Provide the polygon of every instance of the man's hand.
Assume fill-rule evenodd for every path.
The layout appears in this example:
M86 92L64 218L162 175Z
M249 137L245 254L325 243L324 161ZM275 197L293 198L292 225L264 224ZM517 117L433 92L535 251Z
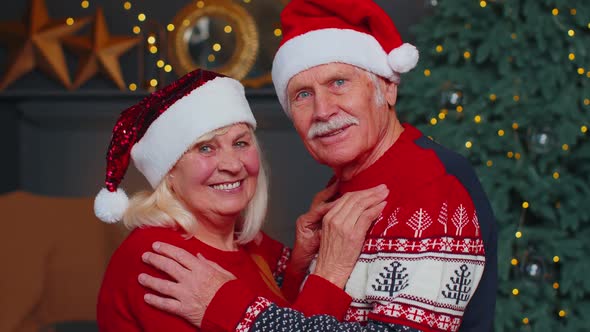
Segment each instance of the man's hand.
M347 193L338 199L324 217L317 265L313 273L331 282L340 287L344 287L356 263L362 249L366 234L373 221L378 217L386 205L386 201L389 191L385 185L381 185L367 190Z
M305 273L310 263L315 256L319 249L322 219L334 204L327 201L336 194L338 186L337 181L316 194L312 201L309 211L299 217L296 222L296 237L293 251L291 257L291 264L298 272Z
M138 280L145 287L169 297L163 297L152 294L146 294L144 300L149 304L157 308L184 318L195 326L200 327L207 307L214 297L216 293L226 282L236 279L235 276L215 263L206 259L201 255L194 256L185 250L165 243L155 242L152 249L157 253L147 252L142 255L143 261L164 272L171 276L176 282L153 277L143 273L139 275Z

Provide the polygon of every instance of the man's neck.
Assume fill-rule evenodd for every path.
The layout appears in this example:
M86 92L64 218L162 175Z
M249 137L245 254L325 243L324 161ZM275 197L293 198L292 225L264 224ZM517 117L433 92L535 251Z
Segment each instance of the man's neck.
M384 136L377 140L377 143L373 149L356 159L352 162L342 167L334 169L334 172L340 180L347 181L351 179L355 176L375 163L386 151L390 149L400 136L404 129L399 120L395 117L385 131Z

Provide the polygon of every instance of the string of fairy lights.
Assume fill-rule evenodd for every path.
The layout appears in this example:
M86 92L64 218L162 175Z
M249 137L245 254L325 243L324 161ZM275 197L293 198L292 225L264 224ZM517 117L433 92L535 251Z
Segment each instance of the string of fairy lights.
M514 235L516 239L521 239L524 235L522 229L527 211L530 207L531 203L525 200L521 204L522 209L519 223L516 231ZM453 91L447 97L455 107L455 111L460 114L464 111L464 107L461 103L463 95L461 91ZM434 126L446 119L449 114L449 109L443 106L436 117L432 117L429 121L430 125ZM583 66L576 66L576 74L590 78L590 70L586 70ZM521 153L513 151L506 151L506 158L518 160L522 157ZM564 28L566 33L565 38L575 38L577 34L576 28ZM556 8L552 8L549 14L555 17L562 15L567 15L568 11L563 12ZM468 61L472 58L472 54L470 50L464 50L462 54L463 58ZM584 123L579 126L580 132L585 135L588 133L588 125ZM562 318L567 317L567 311L560 307L557 311L557 315ZM569 61L576 62L576 54L572 51L566 54ZM522 263L517 258L513 256L510 260L510 264L515 267ZM434 49L438 55L444 52L444 45L438 44ZM473 117L474 124L482 124L482 116L478 114ZM496 102L499 97L494 93L490 93L488 98L492 103ZM511 290L511 294L516 297L521 294L521 290L515 287ZM506 135L508 130L502 129L498 129L497 134L500 138ZM426 68L423 72L424 77L430 77L432 74L432 69ZM466 140L465 145L466 149L471 149L475 143L470 140ZM511 126L512 131L516 133L519 128L518 122L513 122ZM555 170L551 175L554 180L558 180L560 177L559 171ZM519 103L521 96L515 93L512 97L514 103ZM560 148L566 152L570 150L569 144L563 143ZM551 260L556 264L562 260L558 255L554 255ZM488 1L478 1L481 8L484 9L488 6ZM569 8L569 15L575 16L579 12L574 8ZM583 98L584 106L590 106L590 96ZM559 282L555 281L551 284L553 289L558 290L560 286ZM527 326L530 322L529 317L522 317L522 323ZM494 164L492 160L487 160L485 163L487 167L493 167ZM517 40L519 36L515 33L511 33L509 37L513 40ZM560 202L555 202L555 208L560 208ZM432 0L431 5L436 6L437 1ZM471 25L466 23L465 28L470 29ZM586 26L590 30L590 19ZM509 57L508 61L514 60ZM490 0L490 2L495 2L495 0Z
M211 46L211 53L207 55L207 60L211 63L216 62L216 54L221 51L223 47L221 42L214 42ZM156 45L156 40L155 35L151 34L147 36L148 50L151 54L158 54L158 49ZM147 17L145 13L137 13L137 19L139 24L133 26L132 31L135 34L139 35L141 32L140 24L146 21ZM171 64L167 63L162 59L158 59L155 64L157 68L163 69L167 73L171 72L173 69ZM223 29L224 33L229 34L234 33L234 27L230 24L226 24ZM204 8L206 6L206 2L202 0L195 1L195 6L200 9ZM127 11L131 10L133 6L130 1L125 1L123 4L123 9ZM165 29L169 32L173 32L176 28L173 23L167 23ZM275 37L282 37L282 30L279 28L275 28L273 32ZM153 78L149 82L150 86L155 87L158 85L157 79ZM183 26L188 26L192 23L186 18L182 23ZM137 89L137 86L133 83L131 83L128 88L133 91ZM248 4L252 2L252 0L242 0L243 4Z
M151 54L156 55L161 51L158 47L158 40L156 34L152 31L145 36L144 36L147 47L147 51ZM133 25L131 32L137 35L142 35L142 29L141 25L147 20L147 15L143 12L136 13L137 24ZM158 58L154 63L156 67L169 74L173 69L172 65L168 63L162 58ZM126 11L130 11L134 7L131 1L123 1L122 8ZM159 83L157 78L153 77L148 79L148 85L153 88L157 87ZM167 23L166 28L167 32L172 32L176 27L171 23ZM130 91L136 91L138 87L136 83L130 83L128 87Z
M148 52L153 55L160 54L161 51L158 47L158 42L156 33L152 32L142 35L143 30L142 25L147 22L148 18L147 13L139 11L135 16L137 22L131 27L131 32L136 35L140 35L145 38ZM170 73L173 69L172 64L168 63L164 58L160 57L154 62L154 66L166 73ZM216 54L222 50L222 43L216 42L211 45L211 52L207 57L207 61L213 63L216 59ZM123 10L130 11L136 6L130 1L123 1L122 6ZM158 79L154 77L148 79L147 83L149 87L156 88L159 83ZM172 23L168 23L164 25L167 32L173 32L177 27ZM222 29L225 33L229 34L234 32L234 27L228 24ZM282 32L281 28L273 28L273 35L278 38L282 37ZM88 9L91 5L89 0L84 0L80 2L81 8ZM206 2L202 0L194 1L197 8L205 8ZM139 87L137 83L133 82L128 85L129 91L136 91ZM68 17L65 22L69 25L73 25L76 20L72 17ZM181 23L185 26L189 26L192 23L188 20L185 20ZM240 0L245 4L250 4L254 0Z

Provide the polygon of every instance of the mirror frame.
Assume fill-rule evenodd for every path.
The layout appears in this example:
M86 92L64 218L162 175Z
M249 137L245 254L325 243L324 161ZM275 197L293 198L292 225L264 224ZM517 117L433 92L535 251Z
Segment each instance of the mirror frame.
M180 76L201 67L192 60L187 44L182 40L187 29L192 28L192 23L205 16L222 18L230 22L236 37L235 49L229 61L221 66L211 69L217 72L239 80L244 79L253 66L259 52L259 37L255 22L253 18L246 9L230 0L208 0L192 2L180 10L172 21L175 28L169 34L169 57L176 73Z
M250 88L259 88L261 87L272 83L272 76L270 71L268 72L263 74L257 77L247 78L242 80L243 85ZM286 6L290 1L291 0L278 0L284 5L282 6Z

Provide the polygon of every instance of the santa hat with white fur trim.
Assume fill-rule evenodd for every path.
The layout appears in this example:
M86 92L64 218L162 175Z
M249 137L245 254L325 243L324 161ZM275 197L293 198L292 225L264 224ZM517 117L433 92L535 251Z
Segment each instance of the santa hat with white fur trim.
M246 123L255 128L256 122L246 99L243 85L235 80L216 73L199 69L187 74L171 84L153 93L137 104L123 111L115 125L107 154L106 185L96 196L94 204L95 215L101 220L108 223L114 223L122 219L128 205L128 197L119 186L125 174L131 158L137 168L147 179L151 186L155 188L187 150L191 148L199 137L211 131L237 123Z
M292 0L284 9L281 15L283 38L273 62L272 71L273 82L280 102L285 110L287 105L286 98L286 91L289 80L298 73L318 65L336 62L354 65L393 81L399 80L398 74L407 72L416 66L419 57L418 50L411 44L403 43L400 35L390 17L372 0Z

